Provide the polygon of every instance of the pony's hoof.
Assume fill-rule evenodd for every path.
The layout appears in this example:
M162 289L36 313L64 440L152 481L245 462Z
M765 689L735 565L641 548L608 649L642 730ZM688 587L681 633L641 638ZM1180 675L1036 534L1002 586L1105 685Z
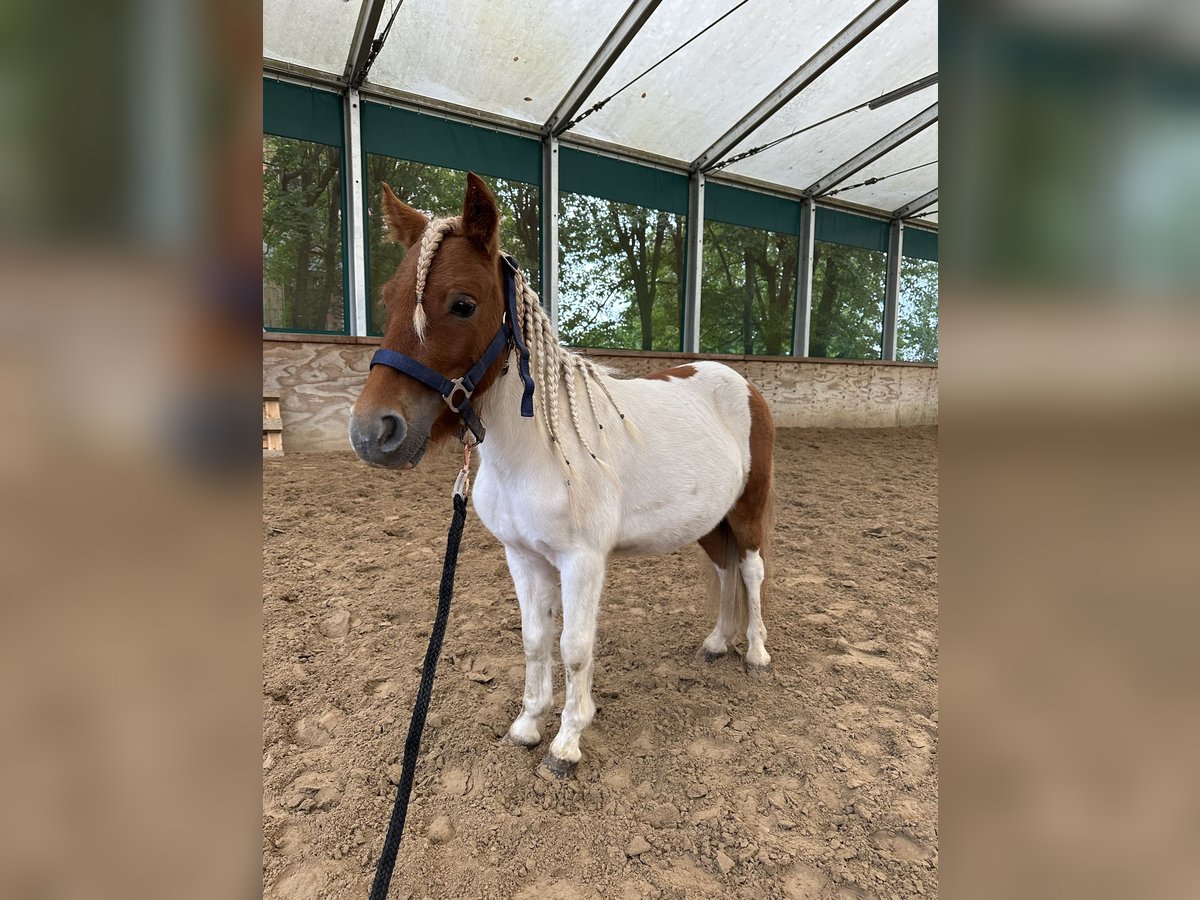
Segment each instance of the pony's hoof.
M543 760L539 768L539 775L544 771L554 778L560 780L571 776L577 768L577 762L571 762L557 757L548 753Z
M756 677L764 677L771 673L771 667L770 663L760 664L754 663L747 659L742 660L746 671L749 675Z
M703 648L702 653L704 661L708 663L711 663L722 658L726 655L727 651L723 652L713 652Z
M516 736L511 731L506 733L501 742L517 747L525 749L530 749L537 746L541 741L540 735L537 739L529 739Z

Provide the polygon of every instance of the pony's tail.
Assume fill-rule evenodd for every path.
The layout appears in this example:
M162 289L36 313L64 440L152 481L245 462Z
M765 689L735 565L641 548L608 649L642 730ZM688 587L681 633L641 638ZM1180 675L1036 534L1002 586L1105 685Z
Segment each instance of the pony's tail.
M732 644L746 631L749 615L749 600L741 570L741 550L727 521L723 520L718 527L721 541L721 578L710 564L705 566L709 574L709 592L711 612L715 617L719 609L725 641Z

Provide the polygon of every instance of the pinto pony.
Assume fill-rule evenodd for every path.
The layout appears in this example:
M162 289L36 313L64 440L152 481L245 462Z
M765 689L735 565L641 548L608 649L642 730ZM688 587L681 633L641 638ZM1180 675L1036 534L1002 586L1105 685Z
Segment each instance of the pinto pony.
M359 458L374 465L405 469L416 466L430 446L455 436L464 424L487 422L472 499L480 519L504 546L520 605L526 668L523 708L507 733L510 741L530 748L539 744L552 697L552 649L556 612L563 614L560 646L567 690L559 729L544 762L553 773L565 776L580 758L580 735L593 719L593 651L607 560L610 555L662 554L697 541L715 566L716 625L702 644L707 660L723 655L744 629L747 667L767 667L762 605L771 514L774 425L763 395L736 372L714 361L693 362L637 379L617 379L591 361L562 347L535 294L499 249L499 211L487 185L469 173L462 216L431 221L383 186L383 213L391 238L410 250L382 291L389 317L385 337L352 414L349 438ZM430 384L450 382L474 369L474 376L445 395Z

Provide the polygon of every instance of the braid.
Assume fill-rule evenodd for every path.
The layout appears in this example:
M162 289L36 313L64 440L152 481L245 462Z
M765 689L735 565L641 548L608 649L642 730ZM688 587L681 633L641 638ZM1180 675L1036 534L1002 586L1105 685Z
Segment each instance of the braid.
M414 310L414 325L419 341L424 342L427 320L423 304L425 287L434 254L441 242L447 234L456 232L461 223L461 217L443 219L436 219L430 222L421 238L415 283L416 303Z
M582 357L575 357L575 362L581 374L588 402L593 419L597 426L599 447L601 455L607 455L607 444L604 432L604 426L599 414L594 397L592 385L593 378L591 377L586 363Z
M588 443L584 435L583 428L580 421L575 381L578 368L574 361L575 357L568 356L564 354L563 365L569 409L575 431L585 451L595 460L597 456Z

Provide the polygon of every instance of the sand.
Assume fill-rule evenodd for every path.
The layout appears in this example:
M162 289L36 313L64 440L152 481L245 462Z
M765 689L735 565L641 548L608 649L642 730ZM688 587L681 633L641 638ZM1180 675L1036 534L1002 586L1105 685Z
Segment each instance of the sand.
M472 513L467 522L455 596L392 898L902 898L937 895L937 552L937 431L919 430L780 430L777 445L775 580L766 618L773 666L767 675L749 674L736 654L706 664L697 651L711 627L699 550L611 563L603 602L596 656L596 720L580 742L584 756L574 777L559 782L536 773L563 697L560 673L542 747L529 751L500 741L520 705L523 671L518 605L500 546ZM292 455L264 462L264 897L294 900L366 897L392 803L401 752L436 600L456 457L447 449L408 474L368 468L350 454Z

